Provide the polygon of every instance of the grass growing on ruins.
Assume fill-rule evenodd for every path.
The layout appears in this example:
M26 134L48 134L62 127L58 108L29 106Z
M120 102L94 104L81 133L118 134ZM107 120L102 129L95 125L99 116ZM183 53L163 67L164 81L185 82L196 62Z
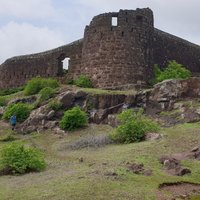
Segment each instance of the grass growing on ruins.
M40 173L32 173L21 176L0 176L0 192L1 200L11 199L14 200L28 199L41 200L54 200L67 199L82 200L86 199L93 200L94 198L98 200L103 199L107 200L114 199L120 199L155 200L159 184L164 182L185 181L200 183L200 163L196 161L185 162L182 164L191 168L193 174L180 177L170 176L163 171L158 159L163 154L177 153L189 150L199 144L200 138L199 132L200 130L200 123L186 124L176 126L172 128L162 129L163 139L157 141L145 142L122 145L111 144L100 148L88 148L75 151L63 148L63 145L70 144L87 135L94 135L109 134L113 129L109 126L92 124L87 128L73 132L73 134L68 134L60 136L48 131L43 133L34 133L26 136L18 135L24 143L38 148L43 151L48 165L46 170ZM153 170L153 176L137 175L127 170L127 162L143 163L145 168ZM10 131L6 124L0 122L0 137ZM5 142L0 142L0 150L5 144Z

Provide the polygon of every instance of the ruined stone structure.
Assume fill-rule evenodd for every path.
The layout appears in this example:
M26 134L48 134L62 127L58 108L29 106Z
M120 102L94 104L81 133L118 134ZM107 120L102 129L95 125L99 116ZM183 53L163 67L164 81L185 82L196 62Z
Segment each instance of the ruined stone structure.
M177 37L154 28L153 12L148 8L144 9L128 10L120 10L119 12L107 13L94 17L89 26L85 28L84 38L67 45L48 51L41 53L16 57L6 60L0 67L0 88L16 87L24 84L30 79L35 76L50 77L64 77L62 61L66 58L70 58L68 73L65 79L73 79L82 74L88 75L92 79L94 86L102 88L132 87L136 85L143 86L147 85L152 75L152 68L153 64L158 64L162 67L170 60L175 60L188 68L195 74L200 73L200 46L196 45ZM115 19L115 24L112 23Z

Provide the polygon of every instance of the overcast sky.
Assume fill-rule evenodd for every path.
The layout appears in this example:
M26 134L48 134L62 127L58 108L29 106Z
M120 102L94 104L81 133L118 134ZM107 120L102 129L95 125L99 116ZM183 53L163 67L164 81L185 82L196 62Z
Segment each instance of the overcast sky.
M35 53L53 48L66 44L83 37L84 27L89 23L93 16L97 15L104 12L118 11L120 9L132 9L149 7L153 10L154 14L155 27L170 33L174 34L199 45L200 45L200 0L0 0L0 63L1 63L10 57L23 54Z

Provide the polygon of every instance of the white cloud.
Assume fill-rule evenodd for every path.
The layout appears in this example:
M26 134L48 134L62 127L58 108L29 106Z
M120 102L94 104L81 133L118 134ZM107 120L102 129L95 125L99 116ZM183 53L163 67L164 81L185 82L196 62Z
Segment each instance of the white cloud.
M64 39L62 35L58 31L50 30L49 28L45 27L37 27L30 24L24 23L20 24L15 22L10 22L5 26L0 28L0 45L1 43L0 52L0 63L2 63L6 57L7 58L8 58L13 56L27 54L37 52L39 52L53 48L64 44Z
M51 0L0 0L0 17L14 17L18 18L37 19L41 19L55 16L55 10L52 5L51 2Z
M148 7L152 9L154 13L155 25L158 28L165 31L179 36L189 40L195 43L200 44L200 37L199 39L200 28L199 24L200 20L199 10L200 10L200 0L169 0L165 1L159 0L77 0L81 4L87 7L97 13L117 11L120 9L131 9L135 10L137 8L144 8Z

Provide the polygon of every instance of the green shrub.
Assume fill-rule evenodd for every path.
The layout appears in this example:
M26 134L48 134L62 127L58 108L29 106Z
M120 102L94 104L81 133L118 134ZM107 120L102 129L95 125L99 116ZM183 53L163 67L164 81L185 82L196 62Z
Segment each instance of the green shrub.
M16 140L16 139L13 135L12 133L9 133L5 135L0 137L0 142L8 142Z
M75 85L74 80L70 79L66 81L66 84L70 85L74 85L74 83Z
M7 102L7 98L3 96L0 96L0 106L6 106Z
M59 85L57 80L50 78L43 78L37 77L35 78L34 78L29 81L28 82L24 90L24 94L27 95L31 95L39 93L43 88L48 87L53 88L57 88Z
M17 88L13 88L0 90L0 96L4 96L19 92L20 91L21 91L25 88L23 87L19 87Z
M140 141L144 140L145 136L146 133L151 132L157 132L159 129L159 125L155 122L149 118L144 115L143 114L143 110L139 110L138 112L134 112L133 110L129 109L125 111L118 115L118 119L119 119L121 123L120 124L117 128L115 132L111 135L111 139L112 139L117 142L122 143L140 142Z
M71 109L66 111L64 114L64 115L61 121L60 122L60 127L64 130L68 130L70 131L75 129L78 128L82 127L86 125L88 121L87 116L87 114L78 107L75 107Z
M62 102L61 104L60 102L56 100L53 100L48 103L48 107L53 110L56 111L60 110L62 106Z
M49 87L46 87L42 89L39 93L40 97L39 95L39 102L42 102L47 100L51 98L52 96L53 98L54 93L54 89L53 89Z
M23 174L32 171L40 171L44 169L45 169L46 165L43 155L40 151L34 148L29 147L25 147L23 144L19 143L11 143L11 144L4 146L1 152L0 165L3 171L6 171L11 174Z
M173 60L174 61L169 61L168 65L167 66L163 71L156 65L154 67L154 71L155 79L154 83L157 83L167 79L186 79L190 77L191 77L191 72L187 69L185 68L180 64Z
M79 87L90 88L94 87L92 85L92 83L90 79L90 78L84 75L80 75L75 81L74 79L74 84Z
M21 122L25 121L28 117L31 111L31 107L29 105L22 103L15 103L17 104L12 104L7 107L3 115L3 119L5 119L9 120L12 115L16 115L17 119L17 122Z

